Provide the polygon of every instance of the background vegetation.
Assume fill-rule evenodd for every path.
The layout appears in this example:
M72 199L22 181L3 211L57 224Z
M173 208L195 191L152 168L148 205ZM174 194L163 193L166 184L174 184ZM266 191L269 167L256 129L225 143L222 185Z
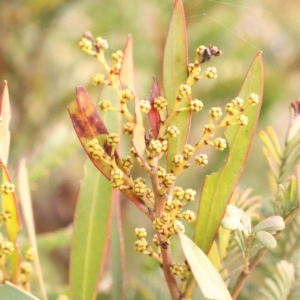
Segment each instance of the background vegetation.
M91 85L91 76L100 70L100 65L96 61L79 50L77 45L83 33L88 30L108 40L111 52L123 48L128 32L133 35L136 78L139 98L143 99L149 95L153 75L161 80L161 59L173 1L110 0L94 1L34 0L12 1L0 1L0 81L8 80L12 108L10 170L13 178L20 159L25 156L28 160L30 181L33 195L35 220L41 251L41 259L47 289L54 299L67 283L69 248L71 236L70 227L75 208L79 181L82 177L82 167L85 155L76 137L65 107L74 97L75 86L84 85L94 100L98 100L99 88ZM218 80L201 82L192 93L205 103L215 103L222 106L236 95L248 67L257 51L263 51L265 74L265 95L258 129L262 129L269 125L273 126L283 139L288 123L288 104L299 97L300 68L299 25L299 4L295 1L259 1L233 0L229 1L188 0L184 1L186 13L189 50L193 58L196 46L214 44L223 51L223 55L211 63L218 69ZM157 285L153 281L153 271L159 283L161 276L152 261L143 256L139 256L133 251L134 227L141 226L151 228L151 224L145 224L140 213L129 201L123 201L123 214L126 258L127 285L139 289L143 294L128 294L128 299L151 299L151 292L160 289L165 290L165 286ZM267 181L267 166L261 151L261 142L256 136L251 154L240 183L242 189L253 187L253 193L262 195L264 214L272 213L271 193ZM215 165L190 172L192 178L200 178L188 187L197 189L199 196L203 174L217 170L224 161L225 156L217 155ZM110 287L109 273L106 273L101 284L103 291ZM241 298L248 299L252 286L250 282ZM205 121L196 118L192 121L201 124ZM195 129L190 139L198 133Z

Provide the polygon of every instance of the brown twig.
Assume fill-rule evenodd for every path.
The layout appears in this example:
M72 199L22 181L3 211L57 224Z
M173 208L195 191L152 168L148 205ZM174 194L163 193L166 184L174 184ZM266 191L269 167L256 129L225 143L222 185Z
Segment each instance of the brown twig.
M160 247L162 260L164 265L162 266L166 282L167 282L169 290L173 300L176 300L180 299L180 294L178 286L174 276L170 273L170 268L172 264L171 259L171 251L169 245L165 243L160 242ZM155 205L156 217L159 217L163 213L165 204L167 201L166 195L162 196L159 195L159 190L160 188L158 180L157 171L156 165L150 172L150 177L152 184L153 189L155 196ZM157 232L160 241L161 241L160 234Z

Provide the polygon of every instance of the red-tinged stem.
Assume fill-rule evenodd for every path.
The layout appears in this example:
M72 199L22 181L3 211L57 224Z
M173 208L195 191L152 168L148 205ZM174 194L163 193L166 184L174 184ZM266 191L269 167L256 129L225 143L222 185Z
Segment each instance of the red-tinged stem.
M180 294L178 286L174 276L170 273L170 268L172 264L171 259L171 251L170 246L164 243L160 243L160 247L163 266L163 270L166 282L167 282L170 293L173 300L180 300ZM156 217L159 217L163 213L165 204L168 198L165 195L160 197L159 192L160 188L158 180L157 171L156 165L150 172L150 177L152 184L153 189L155 196L155 205ZM157 232L160 242L161 240L160 234Z
M243 272L240 274L234 287L231 293L232 297L233 300L237 299L238 296L241 290L246 282L248 278L248 277L255 268L260 261L268 251L270 249L265 248L259 252L254 258L252 262L249 267L249 272L250 273L246 274ZM300 211L300 207L299 207L293 211L289 214L285 220L285 224L287 225ZM276 240L277 239L281 232L278 232L275 236Z

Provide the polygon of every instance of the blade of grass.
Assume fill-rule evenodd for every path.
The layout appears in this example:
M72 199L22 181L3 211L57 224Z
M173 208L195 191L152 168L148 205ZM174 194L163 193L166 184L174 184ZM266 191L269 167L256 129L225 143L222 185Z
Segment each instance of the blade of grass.
M26 163L25 159L22 159L19 166L18 175L18 192L25 225L27 231L30 244L36 254L36 257L34 261L34 266L38 280L38 281L43 299L48 300L47 295L43 279L41 267L39 259L37 244L36 238L36 234L34 224L34 220L32 208L32 204L29 185L28 174Z

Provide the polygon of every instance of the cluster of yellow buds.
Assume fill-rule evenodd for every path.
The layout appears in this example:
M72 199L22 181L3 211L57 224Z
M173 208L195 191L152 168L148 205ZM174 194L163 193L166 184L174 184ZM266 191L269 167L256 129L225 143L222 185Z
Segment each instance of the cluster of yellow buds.
M1 188L2 193L7 194L7 195L13 193L15 189L15 185L9 182L4 182L6 183L2 183Z
M161 264L162 264L162 260L160 254L155 252L146 240L147 234L146 229L144 228L135 228L135 234L137 239L138 239L134 244L134 248L136 252L145 254L155 259ZM157 235L155 236L153 240L154 245L158 247L159 245L159 241Z
M27 261L23 261L20 265L21 281L22 286L24 290L29 291L30 287L30 285L28 279L30 273L32 273L32 267L31 262L33 262L36 258L36 254L32 247L26 250L25 256L25 260Z

